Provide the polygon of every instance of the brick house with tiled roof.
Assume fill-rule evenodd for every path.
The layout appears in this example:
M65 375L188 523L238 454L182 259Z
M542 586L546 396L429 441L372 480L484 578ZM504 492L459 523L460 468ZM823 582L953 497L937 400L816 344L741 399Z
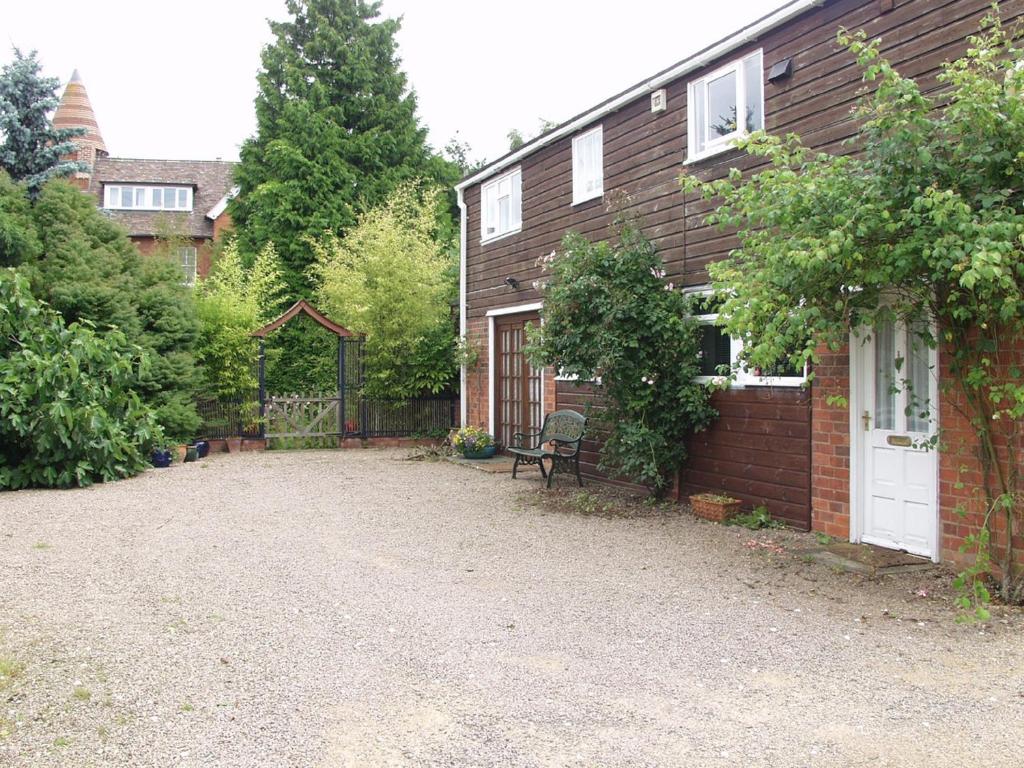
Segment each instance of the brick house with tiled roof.
M61 128L81 127L86 129L86 134L74 140L78 148L72 159L81 160L90 166L89 171L76 174L75 180L87 192L95 197L98 205L111 219L121 224L142 254L154 252L160 237L171 235L180 240L177 254L188 283L209 272L213 241L231 225L226 205L233 194L233 162L219 161L116 158L109 156L82 80L76 70L68 84L53 118L54 125Z

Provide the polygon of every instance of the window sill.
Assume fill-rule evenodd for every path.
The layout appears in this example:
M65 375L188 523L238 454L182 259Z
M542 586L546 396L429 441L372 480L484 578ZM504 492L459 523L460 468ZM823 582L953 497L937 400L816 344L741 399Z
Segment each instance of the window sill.
M737 150L736 141L745 138L748 134L744 133L736 136L730 139L725 143L716 145L700 154L688 155L684 161L684 165L691 165L728 152Z
M574 197L570 206L574 207L596 199L603 199L603 189L586 197Z
M516 229L496 235L491 236L485 239L483 237L480 241L480 245L486 245L511 236L520 233L522 230L522 226Z

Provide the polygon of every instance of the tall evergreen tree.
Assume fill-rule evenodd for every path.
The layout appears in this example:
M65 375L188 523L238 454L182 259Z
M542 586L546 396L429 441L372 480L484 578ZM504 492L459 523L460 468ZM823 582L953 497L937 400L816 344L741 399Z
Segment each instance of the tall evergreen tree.
M14 59L0 71L0 137L4 141L0 146L0 165L14 180L24 182L32 197L36 196L44 183L51 178L68 176L87 167L84 163L60 159L77 149L71 139L86 133L82 128L55 129L49 117L60 101L56 94L60 80L42 76L36 50L24 56L19 49L14 48Z
M381 204L401 182L418 178L450 186L459 178L459 168L432 152L416 116L416 100L399 65L395 37L401 22L379 17L380 3L364 0L286 0L292 20L270 23L276 40L264 49L256 102L257 134L244 143L236 175L241 191L230 206L244 252L254 254L270 241L278 248L292 299L312 293L307 271L314 258L308 239L321 237L326 231L339 236L355 224L359 214Z

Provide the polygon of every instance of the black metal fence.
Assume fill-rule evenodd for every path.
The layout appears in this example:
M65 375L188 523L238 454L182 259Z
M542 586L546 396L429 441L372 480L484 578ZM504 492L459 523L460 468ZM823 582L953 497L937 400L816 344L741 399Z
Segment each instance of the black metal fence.
M344 435L352 437L420 437L441 436L458 425L458 394L445 393L439 395L396 401L374 400L351 394L345 401ZM258 396L227 401L202 400L196 403L202 420L199 437L217 439L232 437L260 437L269 432L292 433L294 426L276 422L266 424L261 434ZM292 395L284 400L306 400L313 402L333 400L337 403L337 395L332 397ZM314 435L320 437L328 433L339 436L336 425L337 413L336 409L327 428ZM266 418L274 420L275 409L270 409Z
M231 437L244 437L255 438L260 436L258 399L255 394L251 397L226 400L210 399L201 399L197 401L197 408L201 421L199 437L209 439L223 439Z

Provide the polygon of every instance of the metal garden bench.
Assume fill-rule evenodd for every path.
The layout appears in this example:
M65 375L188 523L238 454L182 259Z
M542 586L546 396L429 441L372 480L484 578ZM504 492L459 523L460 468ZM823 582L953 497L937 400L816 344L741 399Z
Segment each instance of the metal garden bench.
M547 488L551 487L552 479L556 471L574 471L578 483L582 487L579 465L579 456L582 440L584 436L587 419L577 412L569 410L559 410L547 415L539 432L514 433L512 440L512 445L508 446L508 452L515 456L512 477L516 478L518 465L537 465L547 481ZM551 469L545 472L544 459L551 459Z

